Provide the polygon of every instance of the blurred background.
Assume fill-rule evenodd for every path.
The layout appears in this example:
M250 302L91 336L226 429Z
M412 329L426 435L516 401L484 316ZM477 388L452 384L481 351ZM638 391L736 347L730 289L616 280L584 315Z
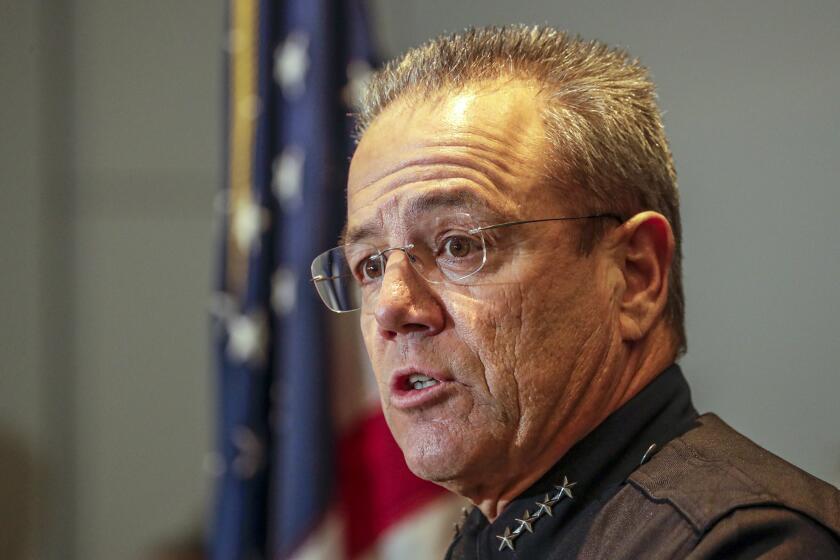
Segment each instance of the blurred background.
M91 559L162 557L164 549L188 558L207 521L213 501L217 387L212 358L209 314L216 258L213 200L223 181L225 5L224 1L0 0L0 485L0 558ZM436 34L481 24L546 23L629 49L652 70L677 166L682 197L689 352L682 361L699 411L711 410L763 446L829 482L840 486L840 425L837 350L840 346L840 184L840 4L836 0L679 2L378 0L367 4L380 56L389 57Z

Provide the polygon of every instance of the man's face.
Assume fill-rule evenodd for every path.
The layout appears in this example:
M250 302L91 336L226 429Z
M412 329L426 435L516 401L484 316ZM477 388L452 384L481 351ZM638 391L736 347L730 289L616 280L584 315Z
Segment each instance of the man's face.
M475 484L483 485L535 467L535 461L556 456L564 426L575 421L584 392L610 381L595 378L612 340L610 294L605 282L606 268L597 248L588 258L577 254L575 222L549 222L489 230L487 270L470 283L429 283L417 274L401 251L391 252L377 296L366 302L361 311L361 328L378 383L386 419L414 473L456 489ZM572 208L544 178L546 144L537 89L524 83L509 82L439 98L391 104L367 129L353 158L348 187L348 234L365 231L365 240L380 249L408 244L416 224L461 212L469 213L479 226L508 221L574 215ZM432 379L414 389L415 372Z

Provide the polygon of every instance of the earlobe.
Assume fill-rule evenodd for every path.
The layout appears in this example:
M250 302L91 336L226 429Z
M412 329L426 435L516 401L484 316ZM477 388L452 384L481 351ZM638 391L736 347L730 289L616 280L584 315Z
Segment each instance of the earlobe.
M668 294L668 277L675 244L673 233L668 220L658 212L646 211L633 216L623 226L621 261L621 267L624 278L624 291L620 299L619 324L622 338L629 342L643 339L662 316Z
M635 317L621 312L619 319L619 325L622 339L626 341L634 341L642 339L643 333L640 324L636 321Z

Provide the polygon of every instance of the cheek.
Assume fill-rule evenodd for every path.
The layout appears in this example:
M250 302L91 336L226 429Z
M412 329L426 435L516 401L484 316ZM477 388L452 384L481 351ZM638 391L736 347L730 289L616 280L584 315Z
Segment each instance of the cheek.
M509 366L514 368L518 395L523 416L538 421L564 397L569 379L588 340L597 326L594 320L598 315L592 292L594 287L591 282L574 278L566 278L558 274L545 274L519 286L523 287L520 293L516 345L511 353L515 358L515 362Z
M522 392L531 394L532 400L541 402L546 399L557 401L570 398L568 383L601 351L608 340L609 325L608 300L593 275L579 274L566 278L555 276L533 286L523 304L523 318L521 354L529 363L521 365L521 377L528 380Z
M548 346L560 348L566 347L592 324L594 317L604 317L600 312L602 296L597 275L587 259L579 259L572 263L562 264L558 262L545 266L543 274L529 282L523 302L523 330L528 332L529 338L538 337L548 342Z
M521 311L522 307L522 294L518 285L473 286L469 293L459 294L451 299L450 311L454 328L458 337L483 366L485 387L493 397L509 397L510 389L506 387L513 384L522 333Z

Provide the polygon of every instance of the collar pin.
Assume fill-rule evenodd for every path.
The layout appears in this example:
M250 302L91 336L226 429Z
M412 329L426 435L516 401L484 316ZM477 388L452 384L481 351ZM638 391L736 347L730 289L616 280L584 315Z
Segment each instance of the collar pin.
M543 512L549 516L553 516L552 507L557 501L550 499L548 495L546 494L542 502L537 502L538 509L535 515L541 516Z
M546 493L542 501L537 501L536 504L538 508L533 515L526 509L522 518L515 519L519 524L512 533L509 527L505 527L504 533L495 537L500 540L499 552L503 550L507 547L513 552L515 539L526 531L530 533L534 533L533 526L534 522L540 519L543 515L553 516L552 507L558 503L563 497L574 499L571 489L578 483L570 482L566 476L563 476L563 482L553 487L558 491L552 498Z
M498 535L495 537L501 541L499 548L499 551L503 551L506 546L512 551L514 550L514 542L518 535L515 533L511 533L510 528L506 527L504 532L502 535Z
M514 531L514 533L519 534L524 530L530 533L533 533L533 522L536 521L537 517L532 517L527 509L526 509L522 518L517 518L514 520L520 523L518 527Z
M571 499L573 499L573 495L570 489L578 483L574 482L569 482L567 477L565 475L563 478L563 483L560 485L555 485L554 488L558 491L554 498L555 500L559 500L566 496Z

